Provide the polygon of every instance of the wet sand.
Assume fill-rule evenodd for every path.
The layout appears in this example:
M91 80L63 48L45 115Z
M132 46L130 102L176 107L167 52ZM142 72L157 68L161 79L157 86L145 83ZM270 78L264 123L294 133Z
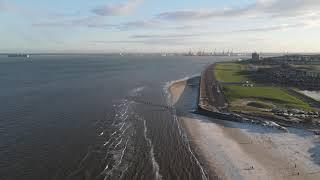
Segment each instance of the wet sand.
M279 130L265 127L258 125L225 121L206 117L189 113L194 107L196 101L198 88L193 87L189 87L187 81L180 81L171 85L169 89L171 96L171 103L175 106L180 121L186 130L195 151L206 166L207 171L210 175L213 173L221 179L250 179L254 180L259 179L320 179L320 164L319 160L320 152L319 137L303 130L289 129L290 133L284 133Z

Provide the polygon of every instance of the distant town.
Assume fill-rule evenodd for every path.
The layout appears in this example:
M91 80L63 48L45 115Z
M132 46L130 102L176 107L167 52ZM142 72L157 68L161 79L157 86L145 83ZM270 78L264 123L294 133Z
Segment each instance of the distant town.
M258 53L252 53L252 60L244 63L248 63L249 72L253 72L253 75L251 76L254 80L265 83L273 83L279 85L289 86L299 88L303 90L320 90L320 55L288 55L277 57L260 58Z
M158 56L164 56L162 57L169 56L215 56L228 57L228 56L232 57L239 56L243 56L247 57L251 56L251 52L236 52L232 50L224 50L220 51L212 50L214 51L207 50L209 51L202 50L194 51L188 50L190 51L180 52L164 52L166 51L160 52L152 52L148 53L144 52L117 52L119 53L114 52L110 53L82 53L84 52L78 53L24 53L20 52L14 53L0 53L0 55L2 55L10 57L30 57L36 55L65 55L86 54L103 55L122 56L132 56L130 55L137 56L149 55ZM259 53L266 57L285 54L287 53Z

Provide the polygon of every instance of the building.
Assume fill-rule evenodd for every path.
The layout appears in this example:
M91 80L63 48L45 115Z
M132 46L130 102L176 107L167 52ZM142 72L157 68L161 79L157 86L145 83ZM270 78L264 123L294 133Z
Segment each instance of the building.
M260 60L260 55L257 53L252 53L252 60Z

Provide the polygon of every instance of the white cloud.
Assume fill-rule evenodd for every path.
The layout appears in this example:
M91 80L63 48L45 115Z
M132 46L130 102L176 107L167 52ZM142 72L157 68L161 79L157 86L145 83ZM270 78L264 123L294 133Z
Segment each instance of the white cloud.
M48 21L35 23L31 24L36 27L81 27L100 28L115 28L116 26L116 25L105 23L103 18L102 18L95 16L89 16L91 17L86 17L82 18L65 20L61 21L62 20L56 21Z
M261 11L267 14L274 16L294 17L299 16L306 16L311 15L318 12L320 9L320 1L318 0L261 0L257 1L256 6L257 10Z
M284 24L268 26L264 27L252 28L238 30L232 31L230 31L236 33L239 32L261 32L278 31L284 31L289 29L291 28L304 27L307 25L304 23L298 23L294 24Z
M92 10L92 12L98 15L103 16L118 16L127 15L135 11L144 1L145 0L130 0L128 1L120 4L106 5Z
M156 17L160 19L167 20L183 21L196 20L201 20L215 18L228 18L251 17L262 17L266 16L273 17L301 17L319 15L320 9L320 0L257 0L256 2L243 7L238 7L219 9L215 9L185 10L171 11L158 14Z
M121 30L128 30L142 28L160 28L162 27L161 23L155 20L145 20L141 21L133 21L125 23L119 25L118 28Z
M24 13L25 11L26 10L16 4L10 3L6 1L2 1L0 0L0 12L19 13L17 12Z
M176 45L184 47L187 44L191 44L198 45L203 44L201 45L206 45L214 43L222 43L225 41L213 40L200 40L188 39L174 38L158 39L152 38L154 39L150 39L132 40L128 40L110 41L99 40L97 41L92 41L92 43L97 44L142 44L150 46L164 46L162 45L169 46L176 46Z

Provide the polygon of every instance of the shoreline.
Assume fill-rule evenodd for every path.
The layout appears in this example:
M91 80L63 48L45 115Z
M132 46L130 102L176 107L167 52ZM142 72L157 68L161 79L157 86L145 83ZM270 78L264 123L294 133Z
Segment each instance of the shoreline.
M300 137L300 136L294 133L284 133L279 130L246 123L232 122L215 119L190 113L195 102L197 95L196 88L188 86L188 82L194 78L186 80L178 81L172 84L168 89L171 98L171 102L178 111L177 115L191 142L192 148L200 159L208 172L210 177L216 176L220 179L320 179L320 173L314 173L320 171L320 163L316 164L312 158L313 154L308 152L315 147L317 154L320 149L318 145L313 144L316 136L309 134ZM288 144L283 145L283 143L289 140L303 145ZM301 133L308 133L301 130L295 130Z

